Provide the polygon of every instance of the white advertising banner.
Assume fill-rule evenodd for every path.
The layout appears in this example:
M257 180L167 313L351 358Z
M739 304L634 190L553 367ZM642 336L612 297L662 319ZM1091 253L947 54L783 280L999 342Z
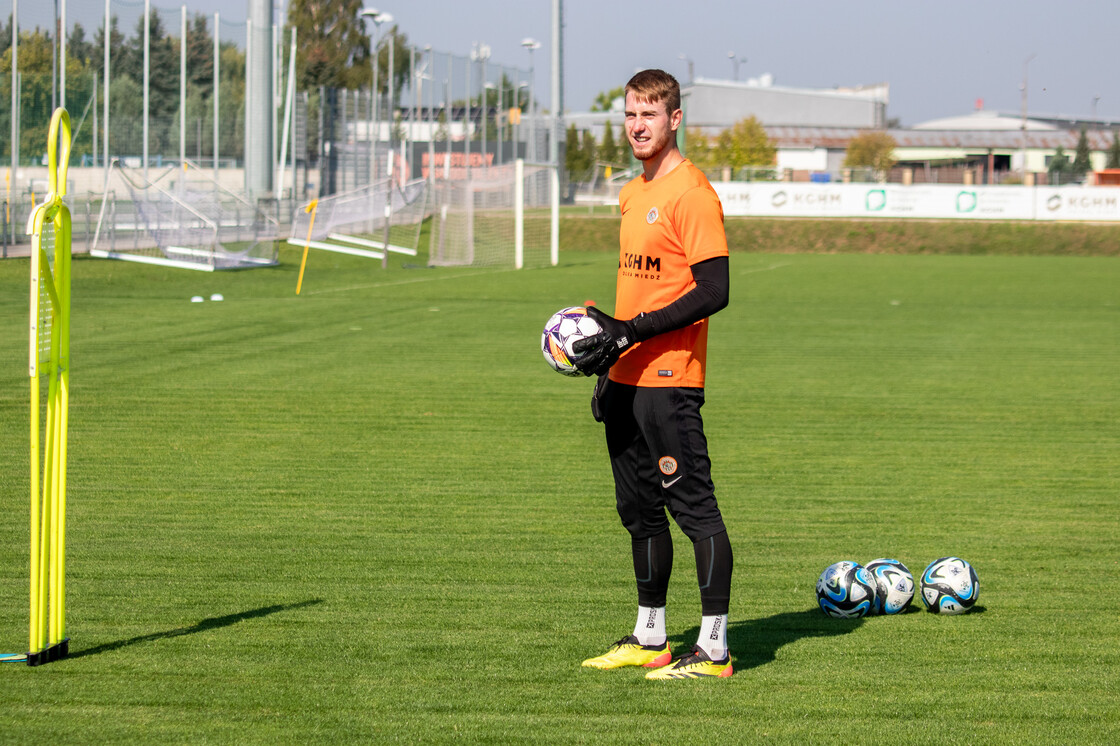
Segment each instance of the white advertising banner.
M1120 220L1120 187L1103 187L1089 188L1077 186L1056 188L1038 188L1034 190L1035 202L1035 217L1039 220L1112 221Z
M713 186L720 197L726 216L793 217L818 217L1029 220L1120 220L1120 189L1112 187L1090 187L1078 186L1056 187L870 184L857 184L770 182L714 182Z

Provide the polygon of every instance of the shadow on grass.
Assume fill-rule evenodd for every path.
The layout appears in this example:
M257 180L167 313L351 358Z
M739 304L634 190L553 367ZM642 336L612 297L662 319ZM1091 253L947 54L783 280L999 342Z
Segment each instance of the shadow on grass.
M226 615L204 619L189 627L182 627L107 643L90 648L71 652L67 657L71 659L108 652L138 644L183 636L230 626L242 621L268 616L275 613L297 609L323 603L323 599L313 599L302 602L289 604L278 604Z
M744 670L761 666L773 661L779 649L786 645L805 638L843 635L856 630L864 623L864 619L837 619L826 616L816 607L805 611L782 613L759 619L732 622L728 625L727 636L735 670ZM694 643L700 628L695 627L679 635L670 636L674 650L689 650Z

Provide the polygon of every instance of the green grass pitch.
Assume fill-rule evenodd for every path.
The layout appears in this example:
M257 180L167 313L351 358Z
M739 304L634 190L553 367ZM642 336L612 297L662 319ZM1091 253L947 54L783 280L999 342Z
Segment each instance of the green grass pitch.
M1120 739L1120 564L1120 265L1115 257L732 254L732 304L712 321L706 420L717 488L737 560L729 631L737 675L721 681L646 682L639 670L583 671L579 663L631 629L635 607L629 543L618 523L601 431L589 414L590 381L557 376L540 360L539 330L553 310L592 298L611 308L616 257L607 252L564 251L559 268L532 270L412 269L312 251L300 298L294 295L300 252L285 247L278 268L212 275L79 257L73 264L73 360L70 420L68 625L71 658L42 667L0 665L0 739L6 743L594 742L599 743L1109 743ZM0 261L0 652L23 652L27 642L27 260ZM897 556L917 575L933 559L952 553L970 560L981 577L980 609L951 619L919 612L853 621L828 620L815 607L815 578L832 561ZM680 651L694 642L700 612L691 550L677 530L677 548L668 615L671 644Z

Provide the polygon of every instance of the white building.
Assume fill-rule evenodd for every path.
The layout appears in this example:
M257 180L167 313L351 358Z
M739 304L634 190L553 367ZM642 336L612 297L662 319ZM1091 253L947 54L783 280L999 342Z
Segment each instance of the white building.
M828 89L793 88L774 85L773 76L767 74L744 82L698 78L692 83L682 88L682 106L685 116L684 127L697 128L709 135L715 135L745 118L755 116L764 126L833 127L860 129L880 129L886 126L886 112L889 101L889 85L885 83ZM624 119L623 102L619 97L609 112L565 113L566 125L574 124L578 130L590 130L601 141L604 126L608 123L615 128L616 140Z

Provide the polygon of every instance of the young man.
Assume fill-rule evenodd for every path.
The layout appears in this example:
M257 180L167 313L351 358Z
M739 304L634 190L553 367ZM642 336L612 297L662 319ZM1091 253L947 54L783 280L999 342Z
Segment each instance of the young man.
M616 290L615 319L593 307L588 310L605 331L576 344L574 352L583 354L576 364L584 374L600 376L592 403L593 414L604 423L615 484L618 513L631 536L639 607L634 632L612 645L605 654L582 662L584 666L606 669L628 666L652 667L646 678L663 679L731 676L732 668L726 637L733 553L715 496L700 409L704 401L708 317L728 305L728 256L721 203L705 176L677 149L676 134L682 122L679 83L661 69L637 73L625 87L625 131L635 157L642 162L644 172L621 190L620 258ZM673 546L666 509L693 544L702 606L699 640L690 653L673 662L668 645L665 616L666 594L673 562Z

